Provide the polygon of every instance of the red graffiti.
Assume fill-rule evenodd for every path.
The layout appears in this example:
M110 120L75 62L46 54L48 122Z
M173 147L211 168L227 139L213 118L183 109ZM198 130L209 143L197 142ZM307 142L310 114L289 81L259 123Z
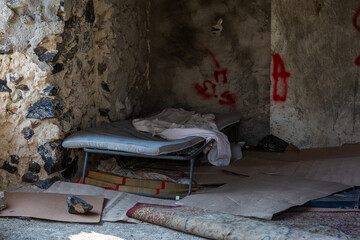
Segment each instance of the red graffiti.
M220 64L217 60L214 54L205 46L201 43L197 42L208 54L210 57L216 69L213 73L213 76L216 83L227 83L227 77L228 69L226 68L222 68ZM202 84L202 85L197 83L193 85L198 94L206 99L214 98L218 98L218 95L216 93L216 86L218 85L209 80L204 80ZM237 97L228 90L229 91L225 91L220 95L222 99L218 100L219 104L234 107L236 104Z
M360 7L355 13L353 17L353 25L360 33L360 25L358 23L358 19L360 15ZM355 61L354 64L360 67L360 56L358 56Z
M272 75L274 80L273 95L273 100L276 102L285 102L287 97L287 78L290 77L290 73L286 72L284 64L282 59L280 55L278 54L274 54L273 57L273 62L274 66ZM281 84L282 90L281 94L279 94L278 89L279 81L279 77L281 80Z
M354 64L360 67L360 56L358 56L355 61L354 63L356 63Z
M219 103L222 105L234 106L236 103L237 98L236 95L230 93L230 91L226 91L221 94L222 99L223 98L227 100L226 101L222 100L219 100Z
M227 83L227 77L226 75L228 70L225 68L226 69L219 70L215 70L214 73L214 78L217 83L219 83L219 76L222 76L222 83Z
M217 98L218 96L216 94L216 84L213 83L209 80L204 80L203 85L202 87L200 84L196 83L194 86L197 91L197 93L207 99L214 97ZM213 92L208 92L209 89L208 84L211 87L212 91Z
M360 25L358 23L358 19L360 15L360 7L355 13L352 20L354 28L355 27L359 32L360 30Z

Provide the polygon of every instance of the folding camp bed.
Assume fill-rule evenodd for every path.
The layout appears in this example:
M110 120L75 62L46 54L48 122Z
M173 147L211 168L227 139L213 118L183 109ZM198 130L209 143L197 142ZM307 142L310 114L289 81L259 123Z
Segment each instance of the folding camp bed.
M196 158L207 146L211 145L213 141L198 137L187 137L182 139L170 141L150 134L138 131L133 126L131 120L124 120L115 122L103 124L97 127L82 130L75 133L66 138L62 144L64 148L83 148L85 155L82 177L83 184L86 176L86 171L89 153L106 154L148 158L186 161L190 161L190 180L188 192L186 196L190 195L192 188L194 162ZM238 113L226 114L217 116L215 120L219 130L223 131L233 126L236 128L235 133L237 140L238 125L240 117ZM175 198L168 196L157 195L152 197L171 198Z

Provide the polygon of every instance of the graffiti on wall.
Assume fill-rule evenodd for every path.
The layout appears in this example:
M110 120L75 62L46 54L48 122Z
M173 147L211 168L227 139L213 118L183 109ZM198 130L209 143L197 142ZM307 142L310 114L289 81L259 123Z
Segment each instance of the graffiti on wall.
M237 97L228 90L221 93L219 97L217 93L217 85L223 83L221 84L226 84L228 80L227 78L228 68L222 68L212 51L210 51L207 47L202 44L199 44L207 53L210 57L212 61L215 68L213 75L213 81L209 80L204 80L201 84L197 83L193 85L198 95L206 99L219 98L218 101L219 104L231 107L235 107L237 101Z
M360 33L360 26L358 22L359 21L360 13L360 7L355 13L353 17L353 25L357 31L358 30ZM358 66L360 67L360 56L359 56L355 59L354 63Z
M288 88L287 83L287 78L290 77L290 73L286 71L283 61L280 55L278 54L274 54L273 57L273 71L272 76L274 80L273 95L273 100L276 102L285 102L287 98L287 92Z

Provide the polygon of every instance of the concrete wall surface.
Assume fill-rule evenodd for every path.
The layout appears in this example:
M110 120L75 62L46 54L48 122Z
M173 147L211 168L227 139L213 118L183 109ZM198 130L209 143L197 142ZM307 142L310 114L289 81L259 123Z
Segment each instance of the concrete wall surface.
M180 107L205 113L223 113L237 111L242 112L242 120L241 135L250 143L255 143L269 132L269 109L270 99L269 92L270 84L269 80L270 50L270 1L265 0L247 1L236 0L232 1L204 0L188 1L184 0L174 1L158 0L151 2L151 12L150 41L151 45L150 66L150 94L148 98L147 113L155 112L167 107Z
M327 146L336 146L346 143L360 142L360 91L359 87L360 73L360 60L355 61L360 54L360 3L356 0L336 1L338 0L316 1L317 5L312 1L282 0L273 0L271 4L271 49L273 56L271 68L271 98L270 119L271 133L302 148L309 148Z

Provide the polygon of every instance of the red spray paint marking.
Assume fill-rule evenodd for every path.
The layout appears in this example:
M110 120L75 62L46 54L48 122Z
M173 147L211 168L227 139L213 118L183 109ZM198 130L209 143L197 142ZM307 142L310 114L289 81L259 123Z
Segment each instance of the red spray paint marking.
M223 98L227 100L226 101L222 100L219 100L219 102L221 105L234 106L236 103L237 98L236 95L230 93L230 91L226 91L221 94L222 99Z
M290 73L286 72L283 61L280 55L278 54L274 54L273 57L273 62L274 66L272 75L274 80L273 96L273 100L276 102L285 102L287 97L287 78L290 77ZM278 92L278 86L279 78L280 78L282 82L283 92L281 96Z
M352 23L353 21L353 25L360 33L360 27L358 23L358 19L360 15L360 8L359 8L354 15L353 18ZM355 61L354 63L358 66L360 67L360 56L358 56Z
M354 63L358 66L360 67L360 56L358 57L357 57Z
M358 19L360 15L360 8L359 8L354 15L352 20L354 28L355 27L359 32L360 30L360 26L357 21L358 21Z
M220 64L211 50L206 47L205 45L200 42L196 43L207 52L211 59L216 69L213 73L213 76L216 83L227 83L227 75L228 69L226 68L221 68ZM201 86L199 83L194 84L194 88L195 88L198 94L206 99L214 98L218 98L218 95L216 93L216 84L209 80L204 80ZM237 100L236 95L230 93L230 91L226 91L221 94L221 99L219 100L219 104L228 106L233 107L235 106Z
M225 68L226 69L219 70L215 70L214 73L214 78L217 83L219 83L220 79L219 81L219 76L222 76L222 83L227 83L227 71L229 71Z
M216 94L216 84L213 83L209 80L205 80L204 79L202 87L200 84L196 83L194 86L197 91L198 94L202 96L206 99L212 98L213 97L217 98L218 96ZM212 92L208 92L209 88L208 86L210 86L212 90Z

